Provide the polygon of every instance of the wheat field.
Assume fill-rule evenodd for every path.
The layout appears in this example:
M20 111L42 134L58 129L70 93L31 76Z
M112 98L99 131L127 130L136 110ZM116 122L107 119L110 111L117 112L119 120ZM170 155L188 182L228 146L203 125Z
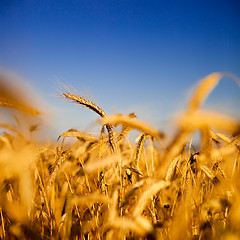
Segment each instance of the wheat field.
M95 103L67 89L61 91L61 97L79 105L79 112L83 106L99 115L99 123L102 128L98 134L91 134L73 129L69 125L69 130L59 135L55 142L34 141L31 137L38 127L35 123L44 113L3 84L8 80L1 76L0 87L0 239L129 239L194 239L222 239L231 240L240 239L240 123L239 119L202 109L201 105L223 77L223 73L212 73L201 80L195 89L185 111L178 116L175 122L177 131L173 137L163 130L156 129L137 118L136 113L109 115ZM133 144L129 139L129 133L133 130L140 134ZM9 110L17 125L12 121L4 121L3 115ZM193 135L201 133L198 142L193 144ZM20 126L24 123L29 123L27 131L22 131ZM239 86L239 79L233 78ZM66 139L74 140L67 143Z

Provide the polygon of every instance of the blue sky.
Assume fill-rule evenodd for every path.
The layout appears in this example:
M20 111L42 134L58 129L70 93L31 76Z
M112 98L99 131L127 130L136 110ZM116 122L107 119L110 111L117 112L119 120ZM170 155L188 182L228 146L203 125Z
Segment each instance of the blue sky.
M108 0L82 0L76 1L58 0L54 1L46 0L0 0L0 69L11 71L19 75L31 84L39 93L45 101L46 107L50 107L52 115L50 119L59 132L74 128L83 129L98 118L95 114L79 106L72 105L52 95L57 93L55 88L59 82L70 84L85 96L89 96L109 114L120 112L125 113L135 112L142 119L157 127L161 130L175 112L186 107L186 100L190 90L203 77L213 72L230 72L240 77L240 2L231 0L207 1L194 1ZM227 112L239 117L240 90L234 82L228 79L223 79L206 102L206 107L211 107L221 112Z

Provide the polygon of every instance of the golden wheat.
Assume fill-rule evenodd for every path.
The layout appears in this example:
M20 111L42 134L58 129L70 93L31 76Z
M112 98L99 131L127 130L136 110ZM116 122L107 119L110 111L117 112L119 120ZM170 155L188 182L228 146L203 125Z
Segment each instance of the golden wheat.
M223 240L240 239L240 186L239 182L240 172L240 124L239 119L220 114L199 109L202 103L225 74L215 73L203 79L197 87L189 103L185 113L181 114L175 122L177 127L176 134L170 139L167 148L164 139L165 134L140 120L133 113L127 116L118 114L109 116L98 106L91 101L69 92L62 93L64 98L82 105L95 112L102 118L100 122L102 126L100 136L84 133L69 127L68 131L59 134L63 141L44 143L40 141L32 141L31 134L23 133L20 128L11 123L5 123L0 119L0 239L123 239L167 239L171 240L186 239L219 239ZM29 133L35 132L39 125L34 117L29 120L31 115L41 113L24 101L18 101L5 85L0 91L0 105L5 108L10 108L14 114L20 112L24 113L24 118L18 118L19 124L27 119ZM128 132L136 129L141 132L133 145L128 138ZM65 143L64 139L70 137L75 141ZM112 126L123 125L119 132ZM200 136L193 142L194 135L200 131ZM157 147L159 141L164 148ZM108 136L103 133L106 127Z

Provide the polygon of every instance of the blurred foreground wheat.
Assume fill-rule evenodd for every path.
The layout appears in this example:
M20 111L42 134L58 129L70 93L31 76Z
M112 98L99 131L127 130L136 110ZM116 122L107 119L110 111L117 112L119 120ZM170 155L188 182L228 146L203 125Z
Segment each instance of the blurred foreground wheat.
M93 110L101 116L102 131L96 136L73 129L60 134L59 138L76 138L75 142L70 145L59 141L47 145L33 141L16 126L2 121L2 109L11 108L15 115L20 112L27 120L31 115L32 123L28 131L35 131L34 120L41 112L27 102L3 84L6 80L1 75L0 88L0 224L0 239L230 239L240 239L240 167L239 163L240 121L225 115L200 110L200 105L223 76L217 72L208 76L199 83L189 103L185 113L178 118L177 125L178 130L168 146L163 143L168 135L137 119L135 113L127 116L120 114L109 116L96 104L69 91L62 92L62 97ZM133 130L140 131L136 146L129 143L127 134ZM201 136L196 146L192 146L192 136L197 131L201 132ZM116 129L117 125L123 127L119 133ZM103 131L106 126L107 134Z

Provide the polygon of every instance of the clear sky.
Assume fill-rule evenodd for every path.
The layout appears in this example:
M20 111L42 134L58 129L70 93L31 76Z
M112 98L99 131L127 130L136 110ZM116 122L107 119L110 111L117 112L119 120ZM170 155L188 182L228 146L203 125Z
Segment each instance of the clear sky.
M139 0L81 0L77 1L67 0L0 0L0 68L12 71L28 81L39 93L48 105L53 109L51 121L63 131L73 128L83 129L98 118L95 114L79 106L74 106L52 95L57 93L55 88L59 82L70 84L86 96L89 96L109 114L120 112L125 113L135 112L140 118L161 129L167 121L176 111L185 107L189 90L203 77L213 72L230 72L240 77L240 0L165 1ZM207 101L208 105L218 111L227 112L239 117L240 90L234 82L228 79L223 79Z

